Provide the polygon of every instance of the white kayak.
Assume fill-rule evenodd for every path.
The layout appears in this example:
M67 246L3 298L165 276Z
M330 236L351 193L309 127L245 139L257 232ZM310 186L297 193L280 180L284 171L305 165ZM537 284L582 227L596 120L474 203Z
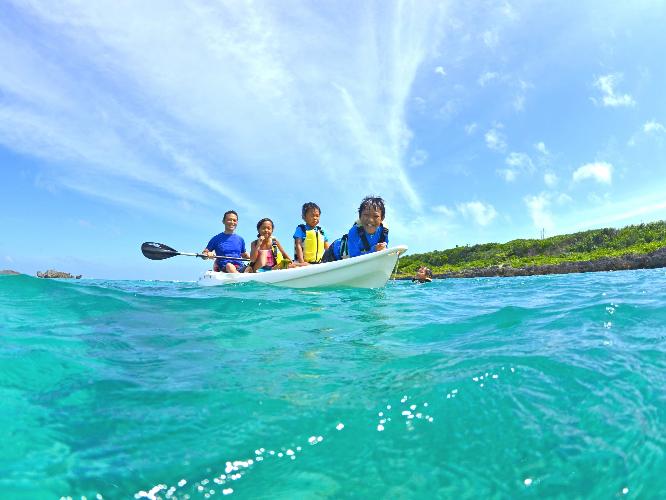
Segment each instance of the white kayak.
M207 271L198 279L198 284L204 286L213 286L252 282L256 282L285 287L300 288L319 288L342 287L365 288L379 288L385 286L396 264L398 257L407 250L407 246L397 246L380 251L332 262L258 273L228 273Z

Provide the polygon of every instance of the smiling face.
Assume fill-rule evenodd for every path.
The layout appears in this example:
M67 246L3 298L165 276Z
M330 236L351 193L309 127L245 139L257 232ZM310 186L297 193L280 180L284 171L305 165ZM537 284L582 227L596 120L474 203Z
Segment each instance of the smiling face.
M270 238L272 234L273 230L273 224L269 221L265 221L259 226L258 233L260 236L264 236L266 238Z
M382 222L382 215L380 209L368 206L363 209L360 215L360 219L361 225L364 229L366 233L370 234L374 234L379 226Z
M225 231L223 231L227 234L230 234L234 232L236 228L238 223L238 219L236 215L232 213L228 213L225 217L223 221L225 227Z
M311 208L307 210L307 211L304 217L306 224L311 227L314 227L318 225L320 218L320 211L315 208Z

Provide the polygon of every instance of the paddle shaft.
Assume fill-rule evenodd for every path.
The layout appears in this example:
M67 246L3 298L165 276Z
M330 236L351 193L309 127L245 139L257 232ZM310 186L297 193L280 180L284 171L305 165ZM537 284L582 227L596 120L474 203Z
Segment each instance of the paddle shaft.
M141 250L144 256L152 260L164 260L179 255L190 256L208 259L221 259L245 261L250 261L250 259L232 256L219 256L215 255L186 252L180 252L168 246L161 243L146 242L141 245Z
M206 259L225 259L230 260L249 261L251 260L247 258L228 256L215 256L196 253L191 253L179 252L180 255L200 257Z

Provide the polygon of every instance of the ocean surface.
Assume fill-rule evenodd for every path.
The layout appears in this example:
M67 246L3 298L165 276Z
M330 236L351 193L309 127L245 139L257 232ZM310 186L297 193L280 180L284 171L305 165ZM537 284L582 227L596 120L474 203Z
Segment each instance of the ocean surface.
M394 281L382 290L301 291L257 285L199 288L194 283L84 280L42 280L25 276L0 276L0 499L81 498L391 498L666 498L666 269L651 270L551 276L436 281L425 285Z

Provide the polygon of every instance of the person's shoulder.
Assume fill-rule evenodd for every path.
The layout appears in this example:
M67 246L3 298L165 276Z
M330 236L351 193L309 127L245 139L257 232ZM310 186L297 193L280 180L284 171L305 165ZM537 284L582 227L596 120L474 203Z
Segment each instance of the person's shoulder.
M304 238L306 233L306 225L302 223L301 223L296 226L296 227L294 231L294 238Z
M222 233L215 234L210 240L212 242L216 242L220 240L221 240L224 235L223 231Z

